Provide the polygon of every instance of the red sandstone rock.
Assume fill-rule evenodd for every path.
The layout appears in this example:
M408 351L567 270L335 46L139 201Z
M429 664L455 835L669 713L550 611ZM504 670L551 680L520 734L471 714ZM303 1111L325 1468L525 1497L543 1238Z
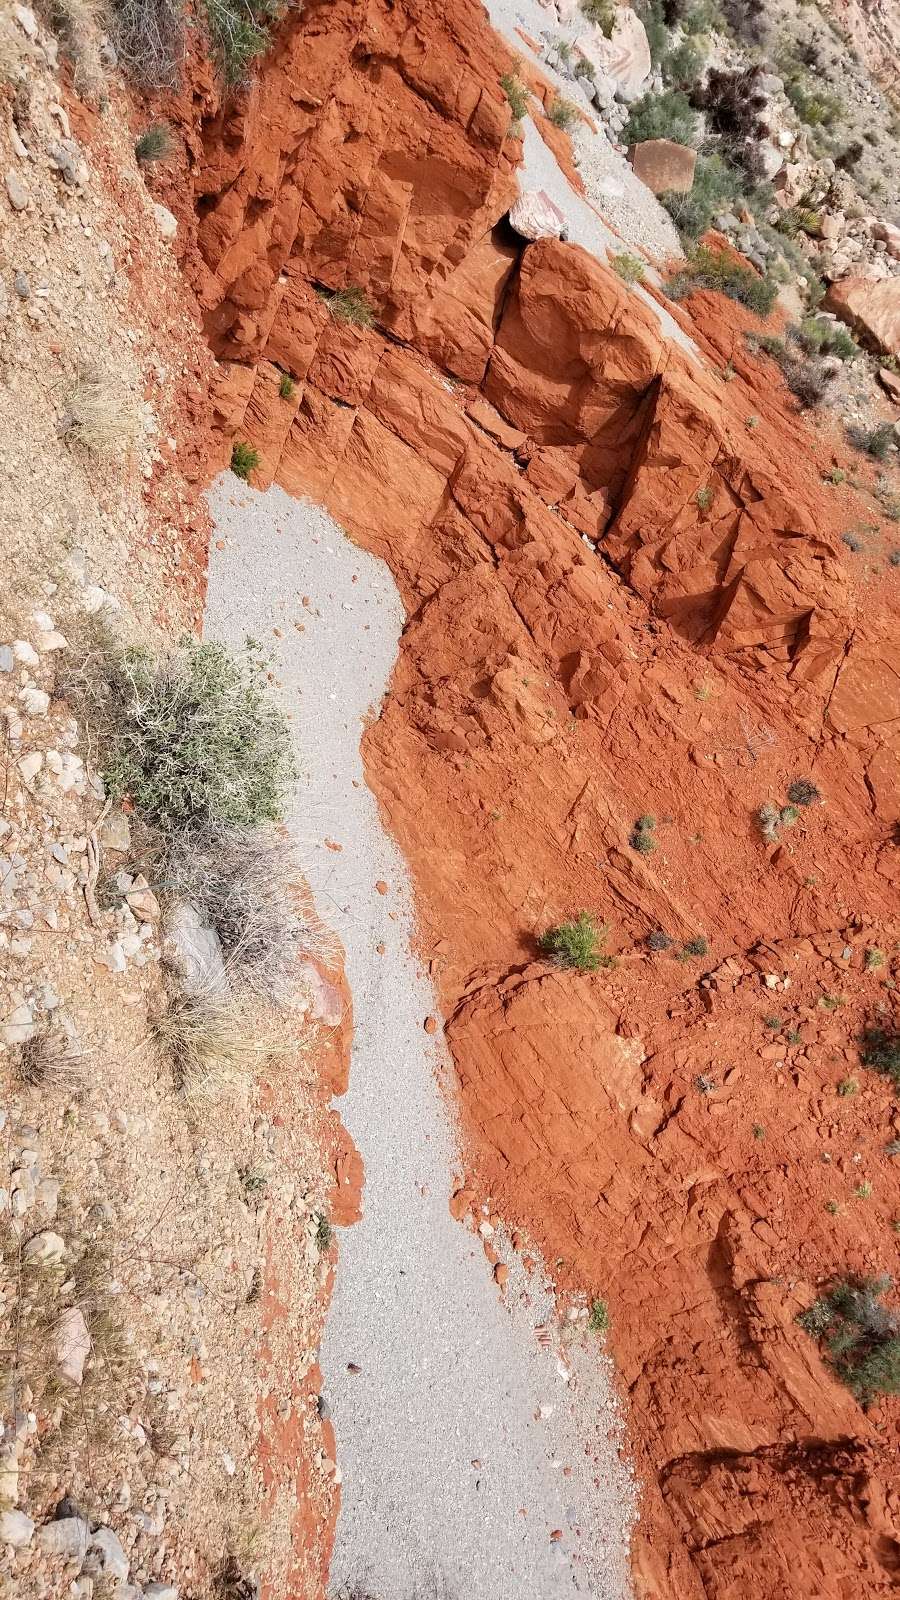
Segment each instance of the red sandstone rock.
M829 287L824 303L826 308L840 317L881 351L900 357L900 279L892 277L878 281L857 277L840 279Z
M636 176L656 195L668 191L687 194L693 187L697 151L666 139L645 140L629 149L629 159Z

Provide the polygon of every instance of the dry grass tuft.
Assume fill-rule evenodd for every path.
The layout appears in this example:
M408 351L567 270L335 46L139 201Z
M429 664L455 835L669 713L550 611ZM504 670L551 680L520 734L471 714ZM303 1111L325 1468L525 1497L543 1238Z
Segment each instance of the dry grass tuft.
M63 435L99 459L118 460L136 449L144 433L140 407L135 396L119 379L99 369L88 369L81 376L68 398L68 410L61 426Z
M20 1047L17 1064L18 1080L26 1087L54 1091L59 1090L70 1091L78 1087L81 1081L80 1067L85 1054L60 1030L49 1029L33 1036Z
M211 1101L236 1084L253 1079L264 1061L274 1052L277 1042L272 1036L259 1031L253 1018L246 1017L230 997L206 989L193 993L177 990L172 992L166 1010L155 1019L154 1032L158 1043L170 1057L177 1087L188 1103L197 1106Z

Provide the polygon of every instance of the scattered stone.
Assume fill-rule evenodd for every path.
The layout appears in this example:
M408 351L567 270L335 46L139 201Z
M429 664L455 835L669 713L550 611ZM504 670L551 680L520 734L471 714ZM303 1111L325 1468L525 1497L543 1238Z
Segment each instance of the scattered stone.
M900 277L893 277L879 281L859 276L844 278L831 284L824 302L825 308L872 341L879 349L896 356L900 356Z
M15 640L12 645L13 655L16 661L25 666L34 667L39 666L39 657L35 649L27 640Z
M118 1537L111 1528L105 1526L96 1530L90 1538L83 1568L86 1574L93 1577L103 1576L113 1583L126 1584L129 1574L130 1564Z
M16 1549L25 1549L30 1545L36 1524L24 1512L13 1510L0 1512L0 1542L5 1543Z
M20 1045L25 1043L33 1036L35 1025L32 1009L27 1003L21 1003L12 1011L7 1019L3 1029L3 1040L8 1045Z
M178 224L175 216L167 207L155 201L153 207L154 217L161 236L167 240L174 239L177 233Z
M133 888L125 894L125 899L130 909L141 921L152 922L158 918L160 914L159 904L146 879L143 875L139 874L133 879Z
M35 41L38 36L38 24L34 13L29 7L15 2L12 8L13 15L20 26L30 40Z
M878 374L879 381L887 393L894 402L900 404L900 375L887 368L880 368Z
M10 170L6 173L5 182L9 203L16 212L25 211L29 203L29 193L25 185L14 171Z
M89 1536L89 1525L83 1518L76 1516L60 1518L37 1529L35 1540L43 1555L81 1564L86 1554Z
M56 1354L59 1373L68 1382L80 1387L82 1383L85 1362L91 1350L91 1340L85 1319L79 1307L72 1307L65 1310L59 1320L56 1332Z
M0 648L0 672L7 673L11 672L14 668L15 660L12 649L9 645L2 645Z
M23 1255L25 1261L50 1266L60 1265L66 1256L65 1242L60 1235L50 1230L44 1230L31 1238L25 1245Z
M29 299L31 294L30 282L26 274L21 271L16 271L14 278L14 288L16 293L20 299L25 300Z
M49 709L50 699L49 694L33 685L27 685L20 693L19 697L28 716L36 717L45 715Z
M195 907L187 901L180 901L173 906L166 919L166 934L174 947L185 987L190 994L206 991L216 994L227 994L228 981L220 944L214 929L203 922Z
M48 155L52 164L61 174L65 183L71 187L76 187L78 180L78 171L77 162L80 157L80 151L73 140L52 142L48 147Z
M424 1022L424 1029L427 1034L432 1035L436 1034L438 1027L437 1019L432 1015L428 1015Z
M653 139L634 145L628 153L634 173L657 196L667 191L689 193L693 186L697 151L666 139Z
M152 1582L144 1587L143 1592L144 1600L179 1600L179 1591L176 1586L158 1582Z
M101 843L105 848L123 853L129 850L131 843L131 831L129 822L126 814L118 810L110 812L102 824L100 835Z
M68 642L63 634L53 630L39 635L37 645L38 650L42 655L67 648Z

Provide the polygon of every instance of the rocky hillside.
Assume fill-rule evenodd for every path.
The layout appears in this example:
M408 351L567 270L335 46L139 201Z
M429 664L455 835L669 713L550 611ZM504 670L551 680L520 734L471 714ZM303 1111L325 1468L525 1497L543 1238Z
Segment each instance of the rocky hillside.
M176 146L148 183L177 225L174 249L218 367L203 372L213 412L206 472L233 462L258 490L273 484L325 506L354 540L389 563L408 613L389 698L365 737L366 776L415 875L421 953L439 987L469 1158L453 1210L464 1217L479 1205L555 1261L559 1299L603 1297L643 1499L632 1555L635 1593L664 1600L887 1594L896 1581L899 1536L897 1319L889 1279L900 1221L897 1011L900 535L891 385L900 351L896 144L886 121L882 197L866 152L844 165L820 128L794 16L775 42L714 11L695 34L683 9L545 8L548 24L462 0L438 11L418 0L313 0L286 15L228 91L193 38L180 83L134 114L134 128L165 115ZM695 159L692 195L635 196L624 148L673 133ZM861 60L890 91L890 16L846 8ZM582 971L546 958L546 934L583 916L592 936ZM658 242L677 223L690 263L669 295ZM541 225L517 232L509 213L521 191L540 200ZM329 1438L313 1456L321 1480L332 1474ZM322 1568L297 1579L297 1593L316 1595ZM867 345L838 341L838 312ZM752 130L741 121L748 92L760 97ZM304 1415L314 1435L311 1368Z

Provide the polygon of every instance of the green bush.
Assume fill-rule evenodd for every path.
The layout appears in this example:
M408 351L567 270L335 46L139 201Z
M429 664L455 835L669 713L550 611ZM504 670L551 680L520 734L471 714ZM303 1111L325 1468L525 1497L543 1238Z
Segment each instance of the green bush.
M529 93L514 72L503 74L500 83L511 109L514 122L521 122L527 113L529 104Z
M870 1028L864 1035L860 1053L863 1064L890 1079L896 1089L900 1091L900 1034L880 1028Z
M841 100L823 90L801 68L795 67L785 77L785 93L799 119L810 127L824 126L830 128L838 121L844 110Z
M371 327L374 322L374 313L360 287L353 286L331 293L326 293L322 296L332 318L339 322L361 327Z
M704 936L697 935L685 942L678 954L678 960L685 961L689 959L705 957L709 952L708 942Z
M135 142L134 151L136 159L140 165L149 165L168 159L173 152L174 146L171 130L168 124L160 123L151 125Z
M692 189L685 194L668 191L660 196L661 202L669 213L683 239L694 243L711 226L716 216L732 208L741 198L740 177L719 155L713 154L708 156L698 155Z
M197 826L235 824L248 827L279 819L296 773L287 722L266 691L264 668L253 647L236 656L219 643L190 641L182 649L161 661L140 648L110 653L103 665L104 693L100 722L102 774L112 799L130 798L143 819L169 836Z
M282 0L204 0L206 19L213 55L226 86L233 87L244 81L251 65L268 47L271 41L271 29L282 13Z
M551 956L558 966L589 972L612 965L612 958L600 952L608 930L604 925L598 926L589 913L583 912L576 919L567 921L548 930L538 938L538 945L542 952Z
M546 114L552 124L563 130L567 130L575 124L579 117L578 107L572 102L556 94L546 109Z
M289 400L293 398L295 386L293 380L289 374L282 372L279 381L279 397L285 400Z
M860 354L859 347L846 328L815 316L811 316L804 319L800 327L793 335L804 350L809 354L834 355L843 360L853 359Z
M847 428L847 438L859 450L882 462L885 459L894 440L893 423L883 422L869 429L854 424Z
M617 274L626 284L630 285L642 282L645 277L645 263L637 257L628 253L623 253L611 256L610 263Z
M622 141L627 145L663 138L685 145L693 145L696 139L698 123L696 115L684 93L676 89L668 89L661 94L647 93L632 107L622 132Z
M661 67L664 83L668 86L685 91L692 87L700 77L703 70L706 58L705 52L691 38L685 38L677 47L665 54L661 62Z
M244 480L248 480L251 473L259 467L261 458L257 450L246 442L240 441L233 445L231 460L231 469L236 475Z
M609 1313L605 1300L596 1297L591 1303L588 1326L591 1331L598 1333L605 1333L609 1327Z
M629 840L630 847L641 855L649 855L656 849L655 828L655 818L649 815L645 815L638 818L634 825Z
M580 0L580 8L583 14L588 21L597 25L607 38L611 37L615 24L618 12L618 7L614 0Z
M776 286L767 278L759 276L752 268L741 265L724 252L717 253L701 245L690 258L686 268L673 276L667 283L667 292L672 299L679 300L698 289L709 289L723 294L744 305L760 316L766 316L771 312L776 296Z
M860 1403L867 1404L879 1396L900 1394L900 1317L883 1303L883 1296L891 1286L891 1279L885 1276L876 1278L844 1278L796 1319L806 1332L824 1347L827 1361L837 1376L851 1391Z

